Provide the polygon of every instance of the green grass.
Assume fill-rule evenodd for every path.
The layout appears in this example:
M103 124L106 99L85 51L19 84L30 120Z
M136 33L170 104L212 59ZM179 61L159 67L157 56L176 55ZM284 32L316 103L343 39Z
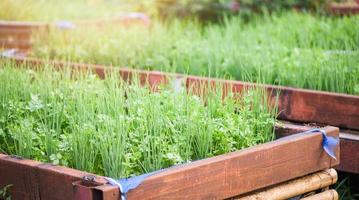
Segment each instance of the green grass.
M1 12L0 13L0 20L34 21L48 22L62 20L72 20L94 18L103 18L110 17L117 14L122 11L126 11L130 10L130 6L123 1L119 0L63 0L60 2L56 0L1 0L0 3Z
M227 18L222 24L201 25L194 21L180 21L176 20L164 23L154 21L152 28L134 27L123 29L116 27L105 27L101 30L79 29L67 32L52 31L50 35L41 35L35 39L35 47L32 55L44 58L59 59L90 63L106 64L154 70L161 70L207 76L213 76L248 81L305 88L351 94L359 94L359 26L357 22L359 18L355 16L338 18L318 16L302 13L282 13L269 16L255 17L247 24L238 17Z
M334 187L335 189L339 194L339 199L344 200L353 200L359 198L359 193L355 193L354 191L355 189L357 190L354 185L353 187L350 182L351 176L349 175L339 174L342 175L340 180L336 183ZM354 176L356 175L351 175Z
M10 189L13 185L11 184L9 185L7 185L1 188L0 189L0 199L6 200L10 200L12 199L9 191Z
M113 74L103 81L91 74L81 74L71 73L67 70L61 71L53 71L51 65L37 71L15 68L14 63L2 61L0 71L0 141L0 152L71 167L116 178L136 175L233 151L263 143L274 139L273 129L275 121L276 109L269 107L269 103L264 92L256 89L249 89L237 98L233 98L233 93L223 100L219 88L216 92L206 91L203 86L202 97L194 95L191 89L175 89L168 85L161 85L159 92L152 92L148 86L143 87L135 80L131 85L121 80Z

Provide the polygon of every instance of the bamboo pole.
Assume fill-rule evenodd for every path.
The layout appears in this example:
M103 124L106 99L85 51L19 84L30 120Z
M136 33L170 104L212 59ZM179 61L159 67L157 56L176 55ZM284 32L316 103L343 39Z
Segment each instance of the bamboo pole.
M316 190L327 187L335 183L336 183L338 177L337 172L333 169L329 169L322 171L309 175L305 176L301 178L286 182L259 192L257 192L248 196L239 197L234 199L238 200L276 200L287 199L293 197L310 192Z
M303 198L300 200L338 200L339 198L339 196L337 192L333 189L329 190L310 196L306 197L307 198Z

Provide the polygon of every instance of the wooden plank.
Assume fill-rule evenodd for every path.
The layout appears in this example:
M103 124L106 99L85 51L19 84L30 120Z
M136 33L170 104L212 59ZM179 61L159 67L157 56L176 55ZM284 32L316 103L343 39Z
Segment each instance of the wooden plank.
M359 135L358 131L354 131L340 130L339 136L340 138L340 165L335 168L341 171L352 173L359 174L359 154L352 152L358 152L359 148ZM276 136L279 138L287 136L294 134L298 132L304 131L319 127L319 128L322 126L317 126L309 125L305 126L298 124L282 121L276 125Z
M306 123L307 122L312 122L331 125L340 127L359 130L359 96L341 94L300 89L284 88L285 89L279 88L268 87L268 89L280 90L279 103L279 108L280 112L279 119Z
M340 3L332 3L329 5L329 9L331 13L335 14L344 15L350 15L359 14L359 2L344 2Z
M91 184L99 185L106 184L107 181L103 179L103 177L76 170L69 168L47 164L37 165L37 173L39 186L41 195L41 199L51 199L56 200L69 199L73 199L76 194L74 188L73 183L77 181L81 181L86 176L95 178Z
M31 200L50 199L54 200L73 199L87 199L88 195L92 195L93 200L97 198L104 199L101 195L106 196L107 200L115 200L117 191L117 197L119 196L117 187L106 185L107 182L104 177L98 176L85 172L69 168L48 164L26 159L14 158L0 153L0 188L1 188L12 183L10 190L13 200ZM91 180L85 182L83 177L91 177ZM101 189L102 184L107 186L102 188ZM79 183L75 185L74 183Z
M359 174L359 152L358 154L359 146L359 135L346 133L341 131L340 136L340 145L341 153L340 151L341 163L337 169L343 171L352 173Z
M268 143L239 151L198 161L184 166L169 169L165 171L147 178L141 185L127 194L128 199L167 199L171 198L194 199L224 199L239 195L271 185L277 184L285 181L321 170L335 166L339 164L339 147L336 151L338 161L331 158L322 150L322 137L321 133L315 133L311 134L298 134ZM325 129L328 135L338 136L339 129L332 127L326 127Z
M0 40L3 41L30 41L31 39L31 34L26 34L10 33L4 33L4 34L0 32Z
M31 45L32 41L31 42L30 38L22 40L18 38L0 38L0 44L9 45L17 44L20 45Z
M186 77L186 87L198 87L202 84L207 84L212 82L221 83L227 88L232 88L232 91L239 92L243 91L245 88L256 87L265 88L271 96L273 102L275 100L278 94L279 119L304 123L311 122L325 124L345 128L359 130L359 96L343 94L302 89L269 85L261 84L256 84L238 81L232 81L217 79L211 79L193 76Z
M18 36L19 35L23 35L27 36L31 34L34 29L30 28L18 29L13 28L3 27L0 26L0 36L9 35L14 35Z
M36 200L40 199L38 180L34 168L41 163L36 161L26 160L15 158L2 154L0 154L0 188L4 187L11 184L10 190L12 199L32 200Z
M15 40L10 41L6 40L0 40L0 50L1 48L8 49L16 49L20 51L26 51L30 50L32 46L32 42L30 41L19 41L15 39Z
M0 20L0 27L8 28L23 29L33 28L36 27L47 26L47 23L40 22L22 21L3 20L2 20Z

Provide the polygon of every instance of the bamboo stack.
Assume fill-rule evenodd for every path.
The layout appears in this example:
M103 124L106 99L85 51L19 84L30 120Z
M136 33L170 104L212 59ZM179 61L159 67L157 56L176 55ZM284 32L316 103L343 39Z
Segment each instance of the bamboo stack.
M332 190L327 190L323 192L310 196L303 198L301 199L304 200L337 200L339 199L339 195L338 194L335 190L331 189Z
M334 190L328 188L337 182L338 177L337 172L333 169L328 169L323 171L322 171L293 180L262 190L246 196L235 198L237 200L280 200L289 199L295 197L299 197L304 200L338 200L338 193ZM315 191L322 191L319 193L315 193Z

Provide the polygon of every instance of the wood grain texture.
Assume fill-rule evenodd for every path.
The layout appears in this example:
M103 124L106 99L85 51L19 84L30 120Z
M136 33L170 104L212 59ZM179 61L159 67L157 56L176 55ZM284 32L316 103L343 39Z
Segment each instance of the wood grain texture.
M280 113L279 118L284 120L300 122L312 122L336 126L343 128L346 128L359 130L359 96L341 94L325 92L305 90L303 89L281 88L267 87L271 90L273 89L280 92L279 97L279 107Z
M340 165L335 168L341 171L350 173L359 174L359 154L354 152L358 152L359 148L359 135L358 131L353 131L341 130L339 134L340 142ZM318 128L318 126L309 125L305 126L300 125L293 123L281 121L276 126L276 136L279 138L294 134L298 132L309 130L313 128Z
M13 200L34 200L47 199L56 200L79 199L86 199L83 195L94 194L97 190L99 194L105 193L111 189L117 191L117 188L113 186L108 186L105 188L97 187L108 183L103 177L73 169L39 162L26 159L14 158L8 155L0 154L0 188L10 184L14 185L10 189ZM84 187L86 193L80 193L74 184L75 182ZM82 180L86 176L95 178L87 183ZM106 200L113 200L117 198L109 198Z
M40 196L36 173L34 169L37 165L41 164L40 162L28 160L24 160L16 158L12 158L9 156L0 153L0 188L1 188L7 185L12 185L10 188L12 199L34 200L40 199Z

